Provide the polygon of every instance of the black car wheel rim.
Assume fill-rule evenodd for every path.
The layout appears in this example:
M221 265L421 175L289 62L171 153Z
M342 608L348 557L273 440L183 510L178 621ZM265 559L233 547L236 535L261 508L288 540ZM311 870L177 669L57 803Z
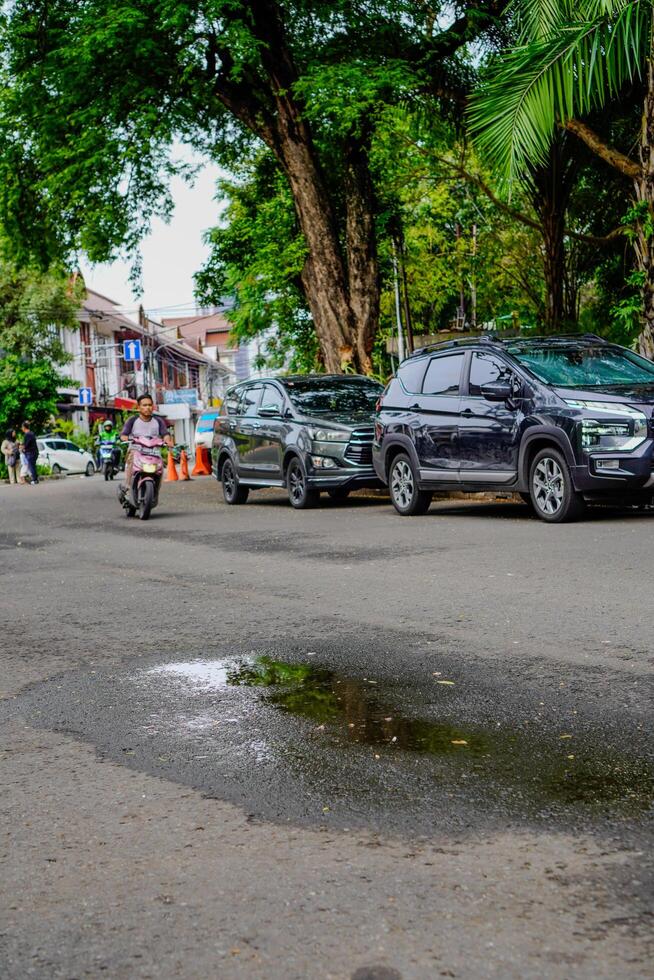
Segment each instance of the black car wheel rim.
M544 457L538 462L533 475L533 487L536 504L542 512L550 516L556 514L563 505L565 488L565 480L563 472L557 461L550 457Z
M394 501L399 508L405 509L410 505L413 498L415 486L413 474L411 468L408 463L403 460L396 464L393 468L391 484L391 491Z
M302 472L298 466L294 464L291 468L289 475L290 492L294 501L299 502L302 500L305 490L304 477Z
M225 464L223 471L223 484L225 492L228 497L232 497L234 495L235 487L235 479L233 470L230 464Z

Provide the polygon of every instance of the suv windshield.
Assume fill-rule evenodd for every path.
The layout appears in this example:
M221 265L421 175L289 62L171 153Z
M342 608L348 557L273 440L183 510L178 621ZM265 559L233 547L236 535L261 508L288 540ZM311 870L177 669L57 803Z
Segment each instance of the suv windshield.
M574 346L565 347L559 345L532 347L515 345L507 349L520 363L527 367L543 382L559 386L577 388L647 384L654 385L654 364L646 359L628 351L602 345Z
M384 387L371 379L345 377L337 379L284 380L284 384L293 406L303 414L320 416L326 414L345 414L364 412L374 412L376 402Z

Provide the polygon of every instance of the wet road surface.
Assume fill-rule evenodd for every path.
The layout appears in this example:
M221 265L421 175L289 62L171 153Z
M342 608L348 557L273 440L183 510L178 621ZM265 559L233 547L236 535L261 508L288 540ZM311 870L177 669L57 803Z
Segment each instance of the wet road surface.
M437 503L425 518L402 520L384 500L369 495L307 513L292 512L278 492L255 493L246 507L225 508L211 479L165 489L160 509L148 525L124 520L104 483L68 480L33 488L0 488L5 637L0 714L6 792L0 802L7 903L0 925L0 973L9 976L384 977L559 977L650 976L652 923L652 652L648 637L652 516L604 511L573 527L546 528L515 503Z

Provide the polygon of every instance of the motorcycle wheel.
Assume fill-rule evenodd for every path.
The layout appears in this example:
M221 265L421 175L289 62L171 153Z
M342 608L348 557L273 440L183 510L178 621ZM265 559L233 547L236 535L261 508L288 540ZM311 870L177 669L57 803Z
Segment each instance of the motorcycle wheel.
M111 463L105 463L103 468L105 481L111 480L112 476L112 468Z
M151 480L146 480L140 485L138 490L139 498L139 504L138 515L140 520L148 520L154 503L154 487Z

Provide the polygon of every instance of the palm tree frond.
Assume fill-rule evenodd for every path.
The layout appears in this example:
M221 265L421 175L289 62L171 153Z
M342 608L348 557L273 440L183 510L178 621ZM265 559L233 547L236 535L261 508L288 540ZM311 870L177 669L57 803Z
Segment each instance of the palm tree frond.
M547 38L520 46L507 53L491 70L491 76L471 102L468 118L476 142L510 178L524 170L528 163L544 163L555 124L587 113L591 109L601 107L627 83L642 75L649 52L649 41L652 22L652 0L587 0L597 6L612 7L615 16L560 27Z

